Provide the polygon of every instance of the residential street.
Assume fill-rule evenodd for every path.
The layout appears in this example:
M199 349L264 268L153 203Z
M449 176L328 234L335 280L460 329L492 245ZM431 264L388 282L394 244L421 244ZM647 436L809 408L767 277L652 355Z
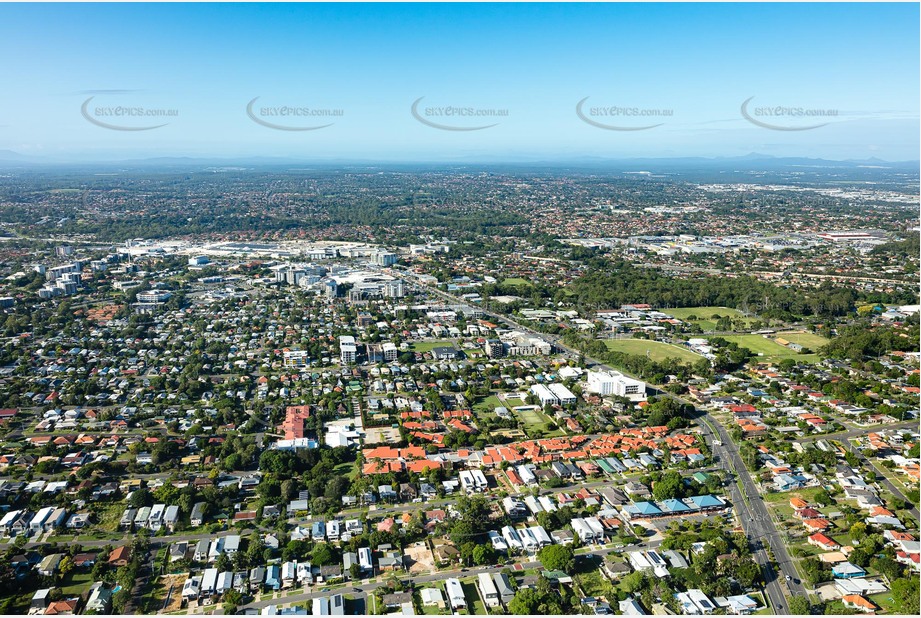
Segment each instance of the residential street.
M766 583L765 589L776 614L787 614L789 608L784 591L784 583L792 595L805 596L805 588L800 584L794 584L791 580L800 579L780 535L734 445L725 429L705 411L698 409L692 402L660 389L656 394L671 398L680 403L694 407L698 414L694 419L716 454L727 461L743 487L748 501L741 496L735 483L729 485L730 497L743 529L753 548L755 557L761 566ZM581 353L562 344L559 338L537 332L504 316L481 310L487 316L509 326L549 340L560 349L575 358ZM629 374L611 367L595 359L585 356L586 362L610 371L619 371L625 375ZM428 289L455 303L464 302L431 286L419 283ZM765 539L780 569L780 573L775 572L764 544ZM718 432L722 446L713 445L714 435L711 426Z

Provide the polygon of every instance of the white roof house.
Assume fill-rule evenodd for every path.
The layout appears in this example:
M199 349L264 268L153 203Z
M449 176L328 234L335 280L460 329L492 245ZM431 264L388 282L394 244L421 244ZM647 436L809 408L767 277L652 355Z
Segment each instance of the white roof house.
M223 550L229 555L233 555L239 550L241 542L241 535L228 535L225 539L224 546Z
M215 593L217 584L218 572L216 568L206 568L203 573L201 587L201 593L207 595Z
M445 600L443 594L439 588L423 588L420 592L423 606L434 606L443 607Z
M222 594L233 588L233 572L229 571L224 571L219 574L217 579L216 590L217 594Z
M523 544L521 538L515 529L509 526L506 526L501 529L502 535L508 547L512 549L523 549Z
M585 518L572 518L571 523L574 532L583 543L593 543L600 542L603 538L603 531L601 535L589 525Z
M42 529L46 520L48 519L54 510L54 507L44 507L38 511L29 524L30 530L36 531Z
M529 531L541 547L553 544L553 539L542 525L536 525L529 528Z
M213 561L217 559L224 550L225 538L221 537L212 540L209 547L208 556L209 561Z
M182 597L187 600L192 599L197 599L200 594L201 577L190 577L184 582L182 590Z
M517 530L519 536L523 547L526 551L536 551L541 546L537 539L529 528L524 528Z
M480 573L478 576L478 586L481 598L487 607L496 607L500 605L500 600L498 591L492 578L489 573Z
M163 524L171 529L175 527L179 520L179 514L180 516L179 508L176 504L167 506L163 516Z
M150 511L147 522L147 527L152 530L155 531L159 530L162 524L162 520L166 509L166 504L155 504Z
M452 609L456 610L461 609L465 609L467 605L462 586L459 580L455 578L448 578L445 583L448 599Z
M587 392L595 393L603 396L612 395L629 398L633 401L640 401L645 399L646 386L644 382L630 378L618 372L602 372L588 371L587 376Z
M505 551L508 549L508 545L505 540L500 534L495 531L489 531L488 535L494 549L498 551Z
M549 385L549 389L556 397L561 405L575 404L577 400L576 396L564 385L560 383L554 383Z
M373 571L373 556L370 548L366 547L358 548L358 556L360 568L365 571Z

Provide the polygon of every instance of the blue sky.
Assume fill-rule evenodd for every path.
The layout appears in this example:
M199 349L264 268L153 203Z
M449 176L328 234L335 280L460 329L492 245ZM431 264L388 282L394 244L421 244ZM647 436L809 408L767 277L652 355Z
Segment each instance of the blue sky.
M739 156L752 153L833 158L917 159L919 150L919 6L917 4L0 5L0 148L31 156L84 161L127 157L216 156L224 157L281 156L308 160L567 160L576 157ZM175 109L179 114L167 119L105 116L106 108ZM323 118L268 116L271 106L341 111L341 115ZM288 127L331 125L311 132L276 130L256 123L247 115L247 103L259 96L252 113L259 119ZM499 111L507 115L487 118L434 115L444 107ZM475 131L440 130L415 119L410 106L423 96L416 113L427 121L458 129L495 124ZM576 104L585 98L582 117L621 129L660 125L647 130L609 130L588 124L576 114ZM610 107L653 110L657 117L613 113ZM800 110L830 110L838 115L820 118L799 116ZM94 120L123 128L166 125L144 132L99 127ZM776 128L757 126L742 116L741 105L750 97L748 116ZM778 130L825 124L813 130Z

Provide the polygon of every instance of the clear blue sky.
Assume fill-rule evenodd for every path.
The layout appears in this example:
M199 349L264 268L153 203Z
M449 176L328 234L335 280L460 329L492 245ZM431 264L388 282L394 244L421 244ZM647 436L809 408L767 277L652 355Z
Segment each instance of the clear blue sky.
M754 152L778 156L845 158L917 159L919 150L919 5L910 4L720 4L272 5L261 4L135 5L0 5L0 151L74 160L169 156L282 156L309 159L443 160L602 157L738 156ZM90 113L99 105L176 109L180 114L167 120L95 118L133 126L169 123L153 131L113 131L95 126L81 115L81 104L91 96ZM781 127L829 121L828 126L806 131L777 131L756 126L743 118L739 107L751 96L749 114L762 105L838 110L838 117L813 122L797 118L760 118ZM258 96L257 106L288 106L343 110L333 119L261 118L291 126L335 123L320 131L278 131L256 124L246 114L246 104ZM506 117L488 119L426 118L452 127L500 123L481 131L444 131L419 123L410 113L411 104L422 96L420 107L451 106L509 110ZM593 107L616 106L671 110L673 116L655 119L591 116L598 121L628 127L665 123L645 131L608 131L590 125L576 116L576 104L586 97L585 114Z

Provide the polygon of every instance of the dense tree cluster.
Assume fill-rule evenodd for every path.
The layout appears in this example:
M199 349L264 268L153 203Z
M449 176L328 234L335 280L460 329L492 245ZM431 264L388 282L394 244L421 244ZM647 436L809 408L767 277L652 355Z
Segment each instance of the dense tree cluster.
M861 361L866 357L877 357L891 351L916 351L919 334L919 325L918 314L914 314L906 323L905 327L885 327L869 328L867 324L858 324L841 329L837 337L833 338L821 351L825 355L835 358L849 359L855 361Z
M632 303L646 303L659 308L677 307L725 306L743 311L753 311L764 317L786 319L802 316L832 317L845 315L854 309L858 294L851 288L839 288L825 284L817 288L805 290L790 286L785 287L763 282L749 276L727 277L705 277L681 279L668 276L655 269L637 267L627 262L598 259L592 260L586 274L573 282L569 289L577 296L577 305L596 309L615 308Z

